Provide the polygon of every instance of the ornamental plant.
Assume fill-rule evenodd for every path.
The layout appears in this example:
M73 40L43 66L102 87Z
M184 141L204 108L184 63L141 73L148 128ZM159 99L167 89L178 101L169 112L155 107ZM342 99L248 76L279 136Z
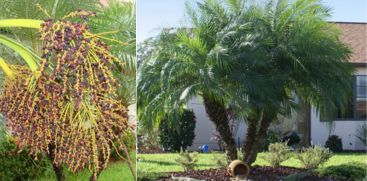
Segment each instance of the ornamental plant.
M357 133L356 137L360 140L361 143L363 143L363 145L367 146L367 125L365 122L362 126L357 129Z
M342 139L339 136L335 135L330 135L325 143L325 148L328 148L330 151L335 152L339 152L343 151Z
M282 162L283 162L289 159L290 157L290 149L287 142L279 142L277 143L271 143L268 148L269 152L264 157L263 155L263 159L269 163L272 167L276 168L280 166Z
M110 157L110 150L115 147L114 142L123 143L118 136L129 128L127 109L116 97L116 88L119 86L112 73L114 65L120 61L110 53L106 44L101 41L104 37L99 34L93 34L89 31L86 21L88 17L95 16L93 12L78 10L58 20L48 19L42 22L39 34L43 44L42 56L38 68L34 71L24 66L2 66L9 69L15 76L8 76L5 80L2 94L0 98L0 110L6 118L8 129L12 130L13 136L20 149L28 147L31 155L35 155L41 152L47 153L51 158L58 178L62 179L61 165L64 164L73 172L87 168L93 172L92 180L96 180L101 170L106 167ZM125 152L131 171L134 172L125 145L121 144L121 148ZM78 17L81 21L69 21Z
M295 153L295 158L299 160L304 167L304 168L309 169L314 169L326 162L332 157L332 152L328 151L330 150L316 146L313 147L305 148L301 150L302 151L296 154Z
M179 156L175 161L184 168L184 171L187 172L194 169L197 165L198 159L198 153L196 152L191 153L186 150L185 152L182 148L181 150Z
M44 173L46 169L47 163L45 158L41 155L37 155L37 158L31 157L28 153L27 149L21 150L20 151L11 136L6 135L3 140L0 134L0 180L36 180L38 175L40 175Z

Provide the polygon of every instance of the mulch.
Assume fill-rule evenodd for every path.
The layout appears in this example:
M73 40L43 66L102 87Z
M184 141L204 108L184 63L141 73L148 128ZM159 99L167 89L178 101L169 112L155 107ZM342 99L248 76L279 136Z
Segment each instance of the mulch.
M281 177L287 176L293 174L305 171L304 169L301 169L289 167L282 167L278 168L266 167L253 167L250 172L248 179L250 181L279 181ZM230 175L227 173L226 169L222 168L220 169L197 170L186 172L176 172L169 174L177 177L187 177L196 179L200 180L213 181L230 181L231 179ZM313 174L302 179L301 181L341 181L343 180L338 180ZM158 181L172 181L171 176L167 176L169 177L164 177L157 180Z

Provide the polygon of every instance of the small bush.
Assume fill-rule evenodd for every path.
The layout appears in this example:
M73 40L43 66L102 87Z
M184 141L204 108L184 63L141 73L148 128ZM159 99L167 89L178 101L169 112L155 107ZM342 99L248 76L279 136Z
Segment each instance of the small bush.
M282 138L282 142L288 141L286 142L288 142L288 146L292 146L296 145L300 143L300 138L296 132L292 132L291 134Z
M183 167L185 172L192 170L196 167L196 163L198 162L197 156L198 154L197 152L189 153L187 150L185 151L184 152L182 148L179 155L179 158L175 160L175 161Z
M46 159L39 158L38 161L33 159L29 154L28 150L19 150L17 146L11 137L4 138L0 138L0 180L29 180L27 179L33 180L42 174L43 174L46 168Z
M237 148L237 158L240 160L244 160L244 153L242 149L243 148ZM228 160L228 164L230 161L232 160Z
M296 154L295 153L296 159L297 159L303 164L304 168L308 169L312 169L316 168L320 165L324 163L330 158L331 158L332 154L328 149L323 148L316 146L313 147L305 148L300 152Z
M358 134L356 136L360 141L360 142L364 144L364 146L367 146L367 125L365 122L357 131Z
M262 151L268 151L268 148L271 143L276 143L282 141L279 138L278 134L274 131L270 130L268 130L267 135L265 139L262 147Z
M332 151L333 152L341 152L343 150L342 146L342 142L341 138L340 138L336 135L332 135L328 137L328 139L325 144L325 148L330 148L328 149Z
M340 179L360 181L364 180L367 176L366 169L367 171L367 165L362 163L354 162L353 163L341 164L343 165L330 166L323 168L319 171L321 175L327 176L331 176L337 179Z
M196 124L194 112L190 110L184 110L184 111L181 116L178 125L179 127L176 128L172 125L170 120L162 120L160 125L159 128L159 134L160 142L164 149L167 150L171 151L175 151L179 152L182 147L184 150L189 146L191 146L195 137L195 128Z
M287 160L290 156L290 150L287 144L287 142L282 142L284 143L274 143L270 144L268 148L269 152L264 157L263 155L263 159L269 163L272 167L279 167L282 162Z

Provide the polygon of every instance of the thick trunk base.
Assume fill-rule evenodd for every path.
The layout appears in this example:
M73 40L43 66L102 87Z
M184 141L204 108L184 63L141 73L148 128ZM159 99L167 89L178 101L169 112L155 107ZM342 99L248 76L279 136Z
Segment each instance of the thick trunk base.
M244 142L243 146L244 154L243 156L244 160L243 160L247 165L251 166L251 164L255 162L257 157L257 154L262 146L267 134L267 131L274 116L270 116L270 118L266 118L266 117L262 118L258 129L257 130L258 120L254 119L248 119L248 123L247 136Z
M237 149L235 145L235 141L232 135L232 132L230 128L229 122L226 111L224 105L217 101L212 100L206 96L202 96L204 97L204 103L206 111L210 119L214 124L216 128L216 130L220 135L224 143L224 147L227 153L227 156L229 160L236 160L237 158Z

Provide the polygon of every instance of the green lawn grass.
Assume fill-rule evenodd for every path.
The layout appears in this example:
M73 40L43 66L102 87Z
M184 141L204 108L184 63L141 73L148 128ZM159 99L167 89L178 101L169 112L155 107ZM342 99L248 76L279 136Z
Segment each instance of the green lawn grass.
M129 181L134 181L134 178L130 171L130 170L126 162L120 161L116 161L111 163L110 163L106 169L102 171L98 179L98 181L122 181L120 180ZM76 173L72 173L64 169L64 172L66 176L66 180L69 181L88 181L90 177L93 174L88 170L84 170L80 172ZM52 167L50 167L42 177L36 180L43 181L56 181L55 175L52 169ZM135 167L135 162L136 154L132 152L131 157Z
M138 174L154 173L165 172L170 172L183 171L183 168L174 161L180 156L176 153L168 153L166 154L139 154L137 158L138 158L137 165L138 163ZM360 162L366 164L367 158L367 154L361 153L337 153L327 162L321 167L324 167L334 165L339 165L351 162ZM196 169L203 169L216 168L215 162L213 157L217 157L222 155L219 153L215 153L207 154L200 153L198 156L198 165ZM296 167L300 168L302 166L299 161L291 157L290 159L282 163L283 166ZM256 162L252 165L266 166L270 165L266 161L261 158L265 153L259 153Z

